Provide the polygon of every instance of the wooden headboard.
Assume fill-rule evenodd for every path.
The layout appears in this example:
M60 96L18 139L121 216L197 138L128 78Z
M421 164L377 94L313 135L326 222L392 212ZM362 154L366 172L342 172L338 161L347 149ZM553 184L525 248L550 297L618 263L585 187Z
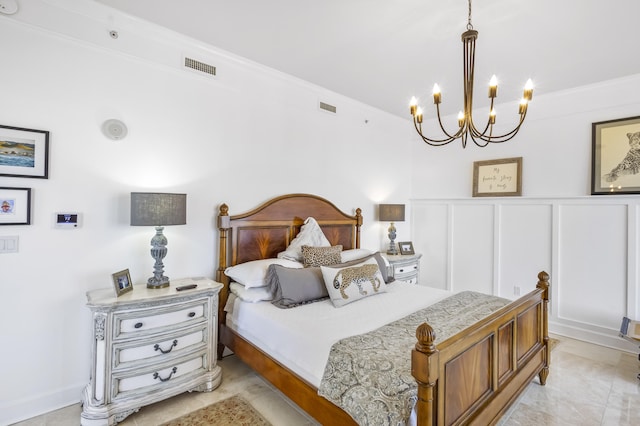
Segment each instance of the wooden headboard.
M360 247L360 230L362 223L361 208L355 209L355 215L350 215L341 211L333 204L327 200L318 196L307 194L287 194L272 199L246 213L230 216L228 205L222 204L219 209L217 226L219 230L219 264L215 279L225 285L220 295L220 304L222 309L227 300L229 280L224 273L227 267L250 261L277 257L278 253L284 251L297 234L306 219L311 216L317 221L331 245L341 244L344 250Z

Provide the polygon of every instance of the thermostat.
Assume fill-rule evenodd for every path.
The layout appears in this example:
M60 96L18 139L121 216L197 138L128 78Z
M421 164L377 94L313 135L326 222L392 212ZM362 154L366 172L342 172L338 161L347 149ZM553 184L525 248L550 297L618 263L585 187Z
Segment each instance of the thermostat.
M80 227L81 221L81 215L78 213L55 213L55 227L58 228L68 228L66 229L76 228Z

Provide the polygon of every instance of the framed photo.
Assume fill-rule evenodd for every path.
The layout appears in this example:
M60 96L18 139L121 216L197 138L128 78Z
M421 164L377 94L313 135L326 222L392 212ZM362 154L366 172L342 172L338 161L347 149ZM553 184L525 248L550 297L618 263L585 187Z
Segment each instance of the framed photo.
M640 116L621 119L592 123L592 166L591 195L618 194L640 194Z
M30 225L31 207L31 188L22 188L0 187L0 225Z
M473 179L473 197L517 196L521 196L522 190L522 157L516 157L514 158L509 158L474 162Z
M400 254L403 255L411 255L415 254L412 242L400 242L398 243Z
M48 162L49 140L49 132L47 131L5 126L0 125L0 176L22 177L35 178L48 178Z
M116 296L121 296L121 295L133 290L133 285L130 276L129 270L126 269L113 274L112 274L114 286L116 292Z

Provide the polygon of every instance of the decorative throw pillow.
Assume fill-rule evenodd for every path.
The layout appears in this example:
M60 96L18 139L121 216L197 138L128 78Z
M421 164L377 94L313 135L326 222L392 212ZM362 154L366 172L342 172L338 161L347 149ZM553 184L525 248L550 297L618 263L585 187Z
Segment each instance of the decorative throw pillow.
M270 301L274 298L269 288L265 286L263 287L248 288L236 282L230 282L230 288L231 292L237 296L242 300L246 302L256 303L262 301Z
M323 275L319 267L299 268L294 269L285 267L280 265L272 265L268 267L267 278L268 286L270 292L273 296L272 304L277 307L282 308L290 308L328 298L328 293L324 283Z
M343 250L341 253L341 263L343 263L362 259L374 253L371 250L359 248L360 249L353 249Z
M389 264L387 259L380 254L380 252L375 252L359 259L344 262L344 255L343 258L343 262L338 265L333 265L334 268L349 266L355 265L369 259L374 258L377 262L382 275L384 280L387 284L396 280L391 276L389 274Z
M316 247L304 245L301 248L303 259L303 263L304 267L321 266L328 266L341 263L342 259L341 260L342 245L339 245L327 247Z
M337 268L326 266L320 266L326 288L335 307L340 307L366 297L381 293L386 291L386 285L378 265L377 259L371 258L361 263L351 266Z
M269 258L242 263L225 269L225 274L234 281L245 286L246 288L261 287L266 285L265 277L266 279L267 268L272 264L277 264L293 268L301 268L304 266L300 263L284 259Z
M286 259L294 261L302 262L302 257L301 246L306 245L319 247L323 246L326 247L331 245L325 236L316 220L312 217L308 217L304 222L304 224L298 234L291 242L285 251L278 253L277 258Z

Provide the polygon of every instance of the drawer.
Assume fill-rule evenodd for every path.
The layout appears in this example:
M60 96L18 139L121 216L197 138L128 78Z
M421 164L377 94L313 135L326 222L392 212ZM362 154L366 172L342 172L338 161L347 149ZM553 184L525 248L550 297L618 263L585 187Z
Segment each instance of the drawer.
M160 335L140 340L117 343L113 345L113 368L127 368L136 363L145 362L154 362L158 359L170 357L178 357L186 351L191 351L206 347L209 340L207 336L208 326L205 324L179 332L166 335Z
M411 262L413 263L409 263L401 265L394 265L394 277L398 278L399 275L411 273L416 272L418 269L418 262Z
M412 284L417 284L418 282L418 277L416 274L412 274L412 275L404 277L399 277L395 279L397 279Z
M151 334L161 332L165 332L174 329L202 322L206 322L206 316L209 309L209 299L198 299L186 303L169 306L162 306L154 309L136 310L114 313L114 339L122 339L144 334Z
M136 395L145 395L162 390L163 388L177 386L184 382L189 380L194 377L202 375L207 370L207 353L202 351L185 358L175 360L173 363L163 363L148 367L113 373L112 390L112 402L120 399L129 398Z

